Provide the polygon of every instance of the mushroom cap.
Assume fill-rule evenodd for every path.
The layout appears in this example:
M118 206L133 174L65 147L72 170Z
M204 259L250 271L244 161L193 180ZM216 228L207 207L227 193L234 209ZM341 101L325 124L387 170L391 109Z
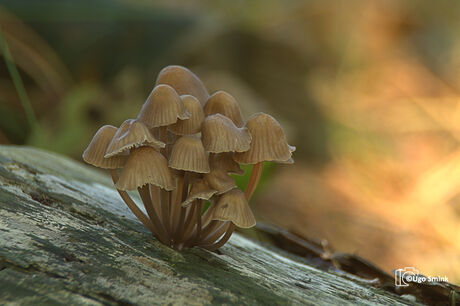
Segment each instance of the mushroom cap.
M171 154L169 160L169 167L174 168L172 169L182 170L200 173L209 173L210 169L206 152L201 141L198 137L187 135L179 138L173 145Z
M227 152L225 153L213 154L211 155L209 160L211 168L214 169L218 168L222 169L228 173L240 175L244 175L244 170L240 167L238 163L234 161L233 156L233 152Z
M172 65L173 66L168 66L162 69L157 77L156 84L165 84L169 85L174 88L179 95L191 95L197 98L203 106L205 104L209 96L209 95L205 87L199 78L192 72L188 69L184 67L180 66Z
M234 189L222 195L217 202L215 207L212 213L212 220L230 221L240 228L248 228L253 227L256 223L256 221L243 192L238 189Z
M113 126L109 125L104 125L96 132L87 148L85 150L82 155L83 160L87 163L100 168L109 169L115 169L123 167L126 161L127 156L116 156L108 158L104 158L105 153L110 142L117 130L117 128Z
M204 119L204 113L201 105L199 101L194 97L190 95L184 95L180 97L184 104L187 111L191 114L190 118L182 120L179 120L174 124L168 127L171 132L177 135L183 135L194 134L200 132L201 126Z
M225 193L237 187L235 182L233 178L228 174L226 170L219 168L215 169L214 169L209 173L204 176L205 179L208 184L212 189L217 190L217 194L220 194Z
M124 190L134 190L146 184L151 184L167 190L173 190L175 187L171 172L167 165L167 160L163 155L151 147L139 147L131 151L127 161L123 169L119 179L115 185L117 189Z
M189 194L187 198L182 204L183 207L186 207L190 205L193 201L197 199L208 200L215 194L217 193L217 191L209 187L209 186L206 181L202 179L198 179L193 183Z
M247 128L239 128L227 117L221 114L214 114L205 118L205 119L202 125L202 140L206 151L215 153L230 152L243 152L250 149L251 140L251 136L249 133Z
M231 119L237 127L243 127L244 123L239 105L235 98L228 93L224 91L218 91L211 95L204 106L204 112L206 116L219 113Z
M154 138L147 127L141 122L134 119L128 119L123 122L116 132L108 146L106 151L105 158L108 158L119 154L132 148L143 146L150 146L156 149L164 148L166 144Z
M270 115L263 113L256 113L249 118L246 125L252 137L251 145L248 151L239 153L235 153L234 158L236 162L244 164L254 164L265 161L288 162L292 154L296 147L289 146L287 142L286 137L279 123Z
M190 116L176 91L170 85L157 85L152 91L143 106L138 116L138 120L144 123L149 128L171 125L175 123L179 119L183 120L189 118Z

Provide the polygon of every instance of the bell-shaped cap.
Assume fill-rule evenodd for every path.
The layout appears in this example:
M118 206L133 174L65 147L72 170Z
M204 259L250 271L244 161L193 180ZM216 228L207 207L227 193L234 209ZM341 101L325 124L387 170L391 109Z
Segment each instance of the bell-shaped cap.
M173 145L171 154L169 160L169 167L174 169L194 172L201 173L206 173L210 172L208 158L201 141L198 137L192 136L182 136Z
M238 163L247 164L254 164L265 161L285 162L289 162L293 151L295 150L295 147L289 146L287 142L286 137L279 123L270 115L263 113L257 113L250 117L247 122L246 125L252 137L250 149L248 151L234 154L234 158Z
M202 179L198 179L193 183L188 196L186 200L182 203L182 206L185 207L189 206L193 201L197 199L208 200L215 194L217 193L217 191L209 187L209 186L206 181Z
M114 156L126 151L130 149L142 146L150 146L156 149L164 148L165 144L159 140L155 139L147 127L143 123L138 121L134 119L129 119L124 121L118 129L107 148L105 156L106 158Z
M215 114L206 117L202 125L202 140L206 151L214 153L231 152L243 152L250 149L251 136L246 128L238 128L229 118L219 114Z
M87 163L100 168L109 169L115 169L123 167L126 161L127 156L116 156L108 158L104 158L105 153L110 142L117 130L117 128L113 126L109 125L104 125L97 131L90 143L83 153L82 156L83 160Z
M185 135L194 134L200 132L201 126L204 119L204 113L201 105L199 101L194 97L190 95L184 95L180 97L184 104L186 109L190 114L190 118L182 120L179 120L174 124L168 127L171 132L177 135Z
M173 66L168 66L161 70L156 80L156 84L165 84L169 85L174 88L179 95L191 95L197 98L203 106L205 104L209 96L209 95L205 87L199 78L195 74L185 67L172 65Z
M151 128L170 125L176 123L178 119L186 119L190 117L190 115L185 108L184 104L175 90L171 86L165 85L157 85L152 91L143 106L138 116L138 120L144 123L149 128Z
M237 127L243 127L244 123L239 105L235 98L226 92L222 91L219 91L210 96L204 107L204 112L206 116L219 113L231 119Z
M163 155L151 147L139 147L131 151L127 161L123 169L119 179L115 185L117 189L124 190L134 190L147 184L151 184L167 190L169 191L175 189L174 181L170 170L167 165L167 160Z
M238 189L233 189L220 197L212 213L212 219L215 220L226 221L230 221L240 228L249 228L255 226L256 221L243 192Z
M219 168L215 168L217 169L213 169L210 173L206 174L205 175L204 177L207 183L212 189L217 190L217 194L220 194L228 192L228 191L237 187L235 182L233 178L228 174L226 170Z
M222 169L228 173L240 175L244 175L244 170L240 167L238 163L234 161L232 152L227 153L212 154L209 159L210 163L211 169Z

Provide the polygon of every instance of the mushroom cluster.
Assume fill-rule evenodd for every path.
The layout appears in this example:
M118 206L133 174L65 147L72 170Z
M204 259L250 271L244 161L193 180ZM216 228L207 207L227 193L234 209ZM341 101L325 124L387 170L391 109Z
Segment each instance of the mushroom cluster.
M186 68L178 66L168 66L161 71L154 87L141 109L137 118L124 121L119 128L109 125L101 126L82 155L85 162L100 168L109 169L115 186L121 197L132 212L162 243L179 250L189 247L197 246L210 250L216 250L228 241L236 227L247 228L254 226L256 222L248 203L259 181L264 161L273 161L283 163L293 163L292 154L295 148L288 145L285 135L279 123L272 116L262 113L253 114L245 124L238 103L229 93L219 91L210 96L199 78ZM231 174L241 175L245 173L238 164L253 164L251 175L244 192L238 189ZM147 215L140 209L126 191L137 190L142 200Z

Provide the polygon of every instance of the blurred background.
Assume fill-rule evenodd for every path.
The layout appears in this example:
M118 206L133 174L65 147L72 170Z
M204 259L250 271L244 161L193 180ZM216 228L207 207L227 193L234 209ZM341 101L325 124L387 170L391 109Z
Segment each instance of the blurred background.
M429 276L448 276L450 282L460 283L460 1L359 1L191 0L187 1L105 0L0 0L1 59L0 64L0 143L37 146L81 160L81 154L97 129L104 124L118 125L127 118L134 118L153 86L157 74L165 65L176 64L187 66L202 79L209 91L224 90L234 95L241 104L245 119L253 112L263 111L274 115L284 127L291 145L297 146L294 166L278 165L269 168L252 204L259 220L269 221L306 237L325 239L338 251L355 253L375 263L387 271L410 266ZM8 45L15 67L4 60ZM20 87L13 67L18 70L25 87ZM31 104L21 102L26 94Z

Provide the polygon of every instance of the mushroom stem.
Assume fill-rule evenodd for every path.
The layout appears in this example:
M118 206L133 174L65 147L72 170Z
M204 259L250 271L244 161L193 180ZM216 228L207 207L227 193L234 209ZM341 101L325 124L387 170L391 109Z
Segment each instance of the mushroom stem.
M202 223L201 225L201 215L203 207L203 200L199 200L197 205L196 206L196 213L195 211L196 217L196 222L197 226L195 236L194 244L195 244L199 241L200 237Z
M212 220L207 226L203 228L201 235L203 238L202 240L208 240L211 234L212 233L223 223L222 221L214 220Z
M181 194L178 193L177 195L180 196L180 201L178 205L179 205L180 209L180 213L178 222L178 226L174 235L176 241L182 241L184 237L184 232L183 232L186 214L188 211L189 213L189 208L185 208L181 205L184 200L186 199L188 192L189 179L189 175L185 172L184 175Z
M141 198L152 223L155 230L154 235L158 236L159 240L163 242L163 243L167 242L167 238L166 240L167 235L159 218L155 212L150 195L148 184L138 188L138 191Z
M212 212L215 207L216 206L211 204L202 216L202 222L201 220L202 226L203 227L205 227L211 222Z
M214 243L219 238L227 231L228 227L231 222L227 221L215 229L215 231L214 231L206 237L202 239L201 238L200 244L202 245L206 245Z
M173 196L172 214L171 212L172 218L173 239L176 241L178 238L178 233L180 225L179 224L179 220L182 207L181 208L182 198L182 191L184 183L184 177L180 176L177 183L177 187L173 192L174 198Z
M190 173L185 172L184 177L183 187L181 197L181 204L187 198L189 191L189 185L191 181L190 174Z
M210 245L205 245L201 246L201 247L210 251L214 251L221 247L222 246L228 241L231 236L233 232L235 227L233 223L231 223L228 228L223 237L217 242Z
M195 223L192 221L196 219L196 205L199 205L195 202L197 201L194 201L191 206L191 208L188 215L184 225L184 232L186 236L190 231L192 231L196 223Z
M170 218L169 194L169 192L165 190L161 189L160 188L161 204L162 214L162 218L163 224L168 235L169 237L171 233Z
M155 212L157 216L161 216L161 202L159 192L159 187L151 184L149 184L150 193L150 197L152 201L152 204L154 208ZM161 218L160 221L161 223Z
M166 231L169 237L170 239L171 237L171 233L170 210L170 195L168 191L161 189L160 188L161 206L161 212L162 210L161 217ZM163 143L167 144L167 130L166 126L162 126L158 128L160 141L164 142ZM167 160L168 158L168 154L167 149L168 145L166 145L166 147L161 149L160 151Z
M170 207L169 220L169 222L171 230L171 236L175 231L174 222L175 204L176 198L175 194L175 190L168 192L168 195L169 199L168 199Z
M121 197L128 207L132 212L143 224L145 226L153 233L155 231L152 223L146 215L139 209L137 205L130 197L126 191L121 190L117 189L117 190ZM116 169L111 169L110 171L114 185L118 181L119 177L118 173Z
M182 244L186 242L189 237L190 232L193 228L194 224L191 222L194 218L195 209L194 204L195 206L194 202L191 204L186 208L185 207L184 217L185 221L180 224L180 232L181 236L177 243Z
M252 169L250 178L248 184L245 189L245 196L247 200L248 201L249 201L253 194L257 186L260 179L263 167L263 162L259 162L259 163L254 164Z
M196 227L196 223L193 223L193 227L192 227L191 231L187 232L185 232L185 238L183 243L185 247L192 247L196 245L195 240L195 236L197 228Z

